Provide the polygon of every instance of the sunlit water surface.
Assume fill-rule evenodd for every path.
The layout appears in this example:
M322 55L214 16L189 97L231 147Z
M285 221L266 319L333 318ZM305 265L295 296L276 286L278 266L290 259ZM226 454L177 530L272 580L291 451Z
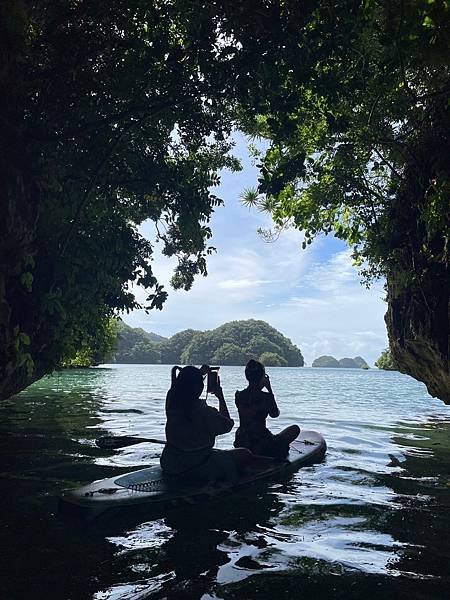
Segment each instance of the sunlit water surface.
M303 598L312 594L317 598L448 598L450 579L450 409L428 395L423 385L399 373L342 369L269 369L282 416L270 424L274 431L292 422L323 433L329 450L323 463L299 470L287 483L278 483L199 506L183 508L154 521L143 509L88 523L60 516L56 499L63 489L157 463L161 447L144 443L112 453L96 448L94 438L110 433L162 437L164 433L164 400L170 377L169 366L139 365L115 365L96 369L67 371L41 381L15 398L0 405L1 497L0 598L6 600L23 598L116 600L154 598L180 599ZM244 385L243 368L221 368L222 383L234 417L233 392ZM232 447L231 433L218 441L221 448Z

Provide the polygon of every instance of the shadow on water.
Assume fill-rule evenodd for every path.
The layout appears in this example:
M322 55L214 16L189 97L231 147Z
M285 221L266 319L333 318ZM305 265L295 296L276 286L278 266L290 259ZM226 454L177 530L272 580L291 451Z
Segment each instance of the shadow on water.
M257 495L246 493L223 501L217 500L208 504L178 509L161 519L136 523L136 515L128 517L122 515L118 522L100 525L101 530L110 543L116 547L112 567L115 574L115 583L93 596L97 599L108 598L200 598L215 587L218 579L227 578L222 571L232 569L257 573L271 566L251 557L251 553L243 550L242 542L245 538L247 548L264 548L268 545L262 530L268 525L271 515L281 510L281 503L274 494L265 491ZM119 572L124 578L121 584L117 582Z
M2 570L0 598L10 600L25 598L119 600L164 599L288 599L310 596L321 599L344 598L430 599L446 597L450 579L450 422L434 417L380 424L375 418L365 423L347 413L333 421L322 415L313 428L324 429L329 448L325 463L300 470L287 483L270 485L256 493L248 491L206 504L179 509L153 521L144 509L91 523L62 518L57 512L57 497L64 488L156 463L157 450L145 446L110 454L95 447L94 439L107 432L126 433L135 425L145 435L160 433L165 378L150 390L154 403L131 401L116 389L115 369L66 373L40 382L15 399L0 406L0 492L2 496L0 562Z
M102 390L106 369L80 369L59 374L43 379L18 396L0 404L0 492L1 498L0 531L1 535L0 552L0 598L9 600L33 597L55 599L87 597L88 589L97 589L92 565L110 558L111 553L107 544L74 523L72 527L61 520L57 512L59 496L63 489L129 470L125 466L119 467L104 463L105 452L96 447L94 439L103 433L103 419L98 416L106 399Z

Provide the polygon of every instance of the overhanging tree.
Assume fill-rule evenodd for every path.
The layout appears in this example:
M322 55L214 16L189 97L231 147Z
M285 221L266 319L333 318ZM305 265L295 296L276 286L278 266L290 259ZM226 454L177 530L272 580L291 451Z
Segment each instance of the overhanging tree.
M447 1L403 0L396 2L370 0L341 2L252 2L247 15L247 27L229 26L238 45L253 58L260 89L241 110L241 126L250 134L269 140L271 146L260 158L259 188L245 192L244 201L271 213L275 221L275 232L261 232L268 236L291 224L305 232L305 246L320 234L332 233L353 247L355 260L367 282L377 276L386 276L388 308L386 318L392 355L399 369L426 383L429 392L450 404L450 333L449 310L450 288L450 107L449 103L450 79L450 6ZM252 26L251 13L257 4L257 17ZM241 2L240 23L246 6Z
M210 192L222 167L237 168L237 163L228 154L230 146L224 140L230 128L229 112L216 78L203 71L214 54L215 32L204 28L195 4L178 2L112 1L106 6L92 1L40 0L32 2L4 2L0 8L2 48L0 74L2 93L1 193L3 197L0 242L0 398L7 397L54 368L113 313L139 307L128 285L131 280L149 289L147 306L161 308L167 292L158 284L151 267L152 245L141 236L137 228L146 218L156 222L155 238L163 243L163 254L180 258L172 280L175 287L189 289L196 273L206 274L210 216L221 201Z

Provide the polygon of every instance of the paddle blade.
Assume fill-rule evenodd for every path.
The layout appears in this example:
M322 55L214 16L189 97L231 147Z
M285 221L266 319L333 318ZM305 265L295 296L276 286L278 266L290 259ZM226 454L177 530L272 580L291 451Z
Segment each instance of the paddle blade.
M138 444L149 441L148 438L135 437L131 436L105 436L97 439L95 443L99 447L103 449L118 449L124 447L133 445Z

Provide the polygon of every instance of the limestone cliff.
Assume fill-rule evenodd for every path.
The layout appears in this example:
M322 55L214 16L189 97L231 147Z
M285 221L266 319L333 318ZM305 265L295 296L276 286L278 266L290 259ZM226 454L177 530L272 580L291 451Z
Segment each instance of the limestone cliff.
M394 276L388 279L388 310L385 316L392 356L399 370L425 383L430 394L443 400L446 404L450 404L450 268L443 263L434 265L433 270L421 282L421 286L402 288L396 283Z

